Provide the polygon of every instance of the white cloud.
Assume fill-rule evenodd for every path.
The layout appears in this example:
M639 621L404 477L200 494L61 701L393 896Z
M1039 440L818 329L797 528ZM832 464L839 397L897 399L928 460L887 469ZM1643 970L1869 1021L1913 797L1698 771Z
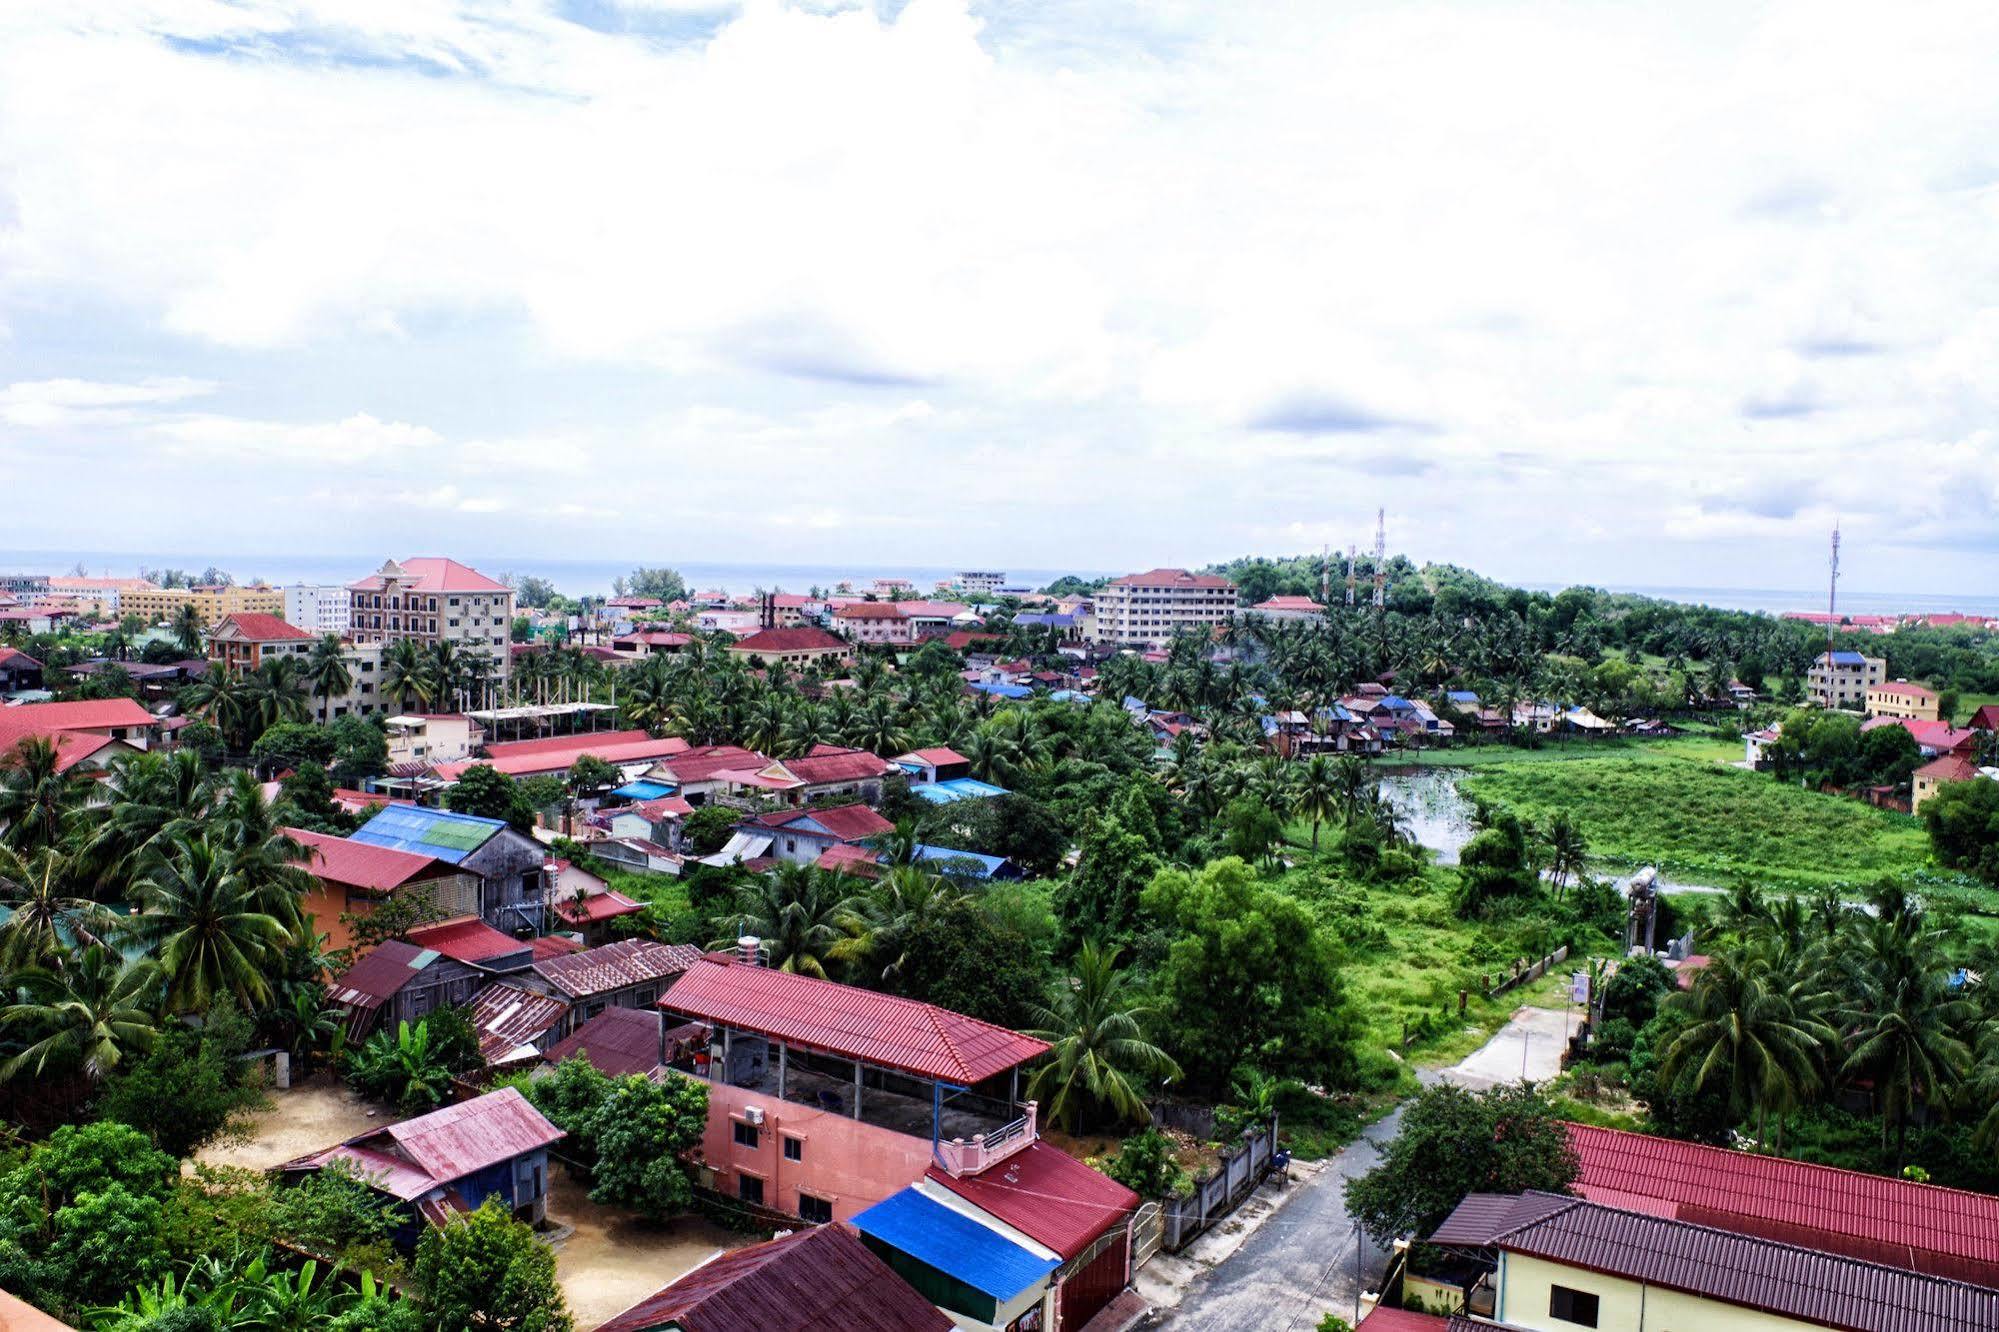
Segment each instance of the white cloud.
M1534 3L1367 6L984 5L985 27L957 0L890 6L625 0L601 32L564 20L554 3L97 4L0 16L0 316L36 361L125 388L226 379L245 399L183 416L170 396L73 401L0 391L0 424L126 428L131 445L301 468L343 461L416 513L534 515L519 536L564 551L629 541L604 514L660 514L715 557L761 558L760 527L819 553L895 553L894 521L924 521L1019 563L1148 564L1359 535L1385 502L1412 552L1526 576L1667 581L1800 577L1835 511L1860 540L1935 552L1906 576L1979 587L1978 525L1997 521L1999 97L1988 74L1999 10L1962 0L1897 11L1803 1L1594 9ZM50 335L54 309L109 309L147 331L166 379L126 383L132 358ZM750 504L778 476L808 476L819 492ZM400 363L474 365L427 388ZM700 515L740 515L710 537Z
M156 407L210 394L217 388L213 382L182 377L168 376L149 378L136 383L112 383L73 379L59 379L17 382L0 389L0 422L13 426L39 428L86 424L106 424L136 420L139 408Z

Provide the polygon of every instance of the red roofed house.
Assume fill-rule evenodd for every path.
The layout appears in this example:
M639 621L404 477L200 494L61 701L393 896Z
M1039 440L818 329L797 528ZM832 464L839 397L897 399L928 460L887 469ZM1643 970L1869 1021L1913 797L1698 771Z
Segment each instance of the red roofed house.
M1979 741L1981 734L1968 728L1956 728L1943 720L1916 720L1903 718L1871 717L1862 723L1861 730L1867 732L1881 727L1898 726L1909 732L1925 755L1930 757L1974 750Z
M667 944L635 937L563 956L544 958L533 963L529 983L568 1002L572 1007L556 1035L565 1036L581 1023L610 1008L650 1008L675 979L700 961L700 950L685 944Z
M1978 730L1989 732L1999 731L1999 704L1985 704L1978 707L1967 722L1967 729Z
M600 1326L594 1332L816 1332L836 1328L846 1332L951 1332L955 1322L918 1293L845 1226L832 1225L796 1231L767 1242L721 1254Z
M426 646L450 642L462 654L476 653L489 659L495 679L504 684L512 668L508 642L514 610L514 593L510 587L450 559L426 557L386 561L378 572L348 585L351 605L351 636L356 643L390 643L407 640Z
M856 845L894 833L895 825L864 803L829 808L789 810L759 815L738 827L738 832L769 841L767 856L794 864L816 864L829 849L841 845Z
M877 645L886 644L903 645L912 641L913 633L911 619L893 603L858 601L841 606L832 613L834 631L856 643Z
M1940 718L1939 697L1935 692L1921 685L1904 680L1882 682L1868 687L1865 696L1865 710L1869 715L1936 722Z
M1999 1197L1606 1128L1569 1123L1566 1127L1582 1168L1573 1192L1594 1202L1989 1287L1999 1287Z
M1945 785L1980 778L1982 770L1968 752L1957 751L1935 758L1915 769L1912 778L1911 813L1919 813L1923 805Z
M603 1010L547 1049L543 1060L552 1065L579 1055L607 1077L642 1076L656 1082L678 1074L672 1071L672 1064L688 1065L708 1044L709 1031L702 1023L673 1024L658 1008L638 1009L612 1007Z
M564 775L580 757L592 756L621 769L640 771L658 761L687 751L689 743L680 737L654 738L642 730L629 730L486 745L487 758L433 765L436 773L443 780L455 782L468 768L483 764L517 780L538 775Z
M897 756L892 762L910 775L913 781L932 783L971 776L970 759L947 747L934 747L914 751Z
M41 689L44 684L44 668L42 663L19 649L0 645L0 694Z
M1308 596L1272 596L1250 608L1250 613L1275 621L1292 621L1317 620L1325 615L1325 607Z
M113 758L148 748L159 721L133 700L120 699L22 704L0 708L0 764L7 763L22 741L31 738L48 740L56 749L58 772L106 770Z
M479 879L435 858L289 827L284 832L307 848L309 854L302 866L316 879L316 888L301 900L301 910L313 920L315 930L328 936L328 950L350 949L354 942L349 926L339 918L344 914L366 915L382 902L401 893L420 892L451 916L477 912Z
M1141 1200L1136 1193L1047 1143L1038 1141L981 1173L956 1175L933 1165L917 1188L942 1202L957 1197L1057 1254L1062 1264L1053 1275L1058 1328L1079 1329L1120 1293L1131 1279L1130 1221Z
M878 756L864 750L818 745L805 757L770 761L758 770L728 774L727 783L732 789L779 798L795 806L835 797L853 797L873 805L882 799L883 779L894 767Z
M851 660L851 648L845 641L824 630L812 627L762 629L741 639L727 648L732 654L766 663L782 663L789 666L828 665L844 665Z
M290 624L278 615L235 613L223 617L209 633L209 658L238 674L255 671L266 658L291 657L302 663L316 641L314 634Z
M619 653L641 658L647 656L678 653L692 642L692 635L657 629L636 629L629 633L616 636L612 643L613 649Z
M537 1224L546 1219L547 1147L565 1136L511 1086L368 1132L334 1147L293 1160L280 1168L289 1175L316 1172L335 1160L348 1161L371 1188L404 1206L408 1220L397 1238L410 1244L418 1233L417 1216L438 1225L455 1212L472 1212L489 1198L498 1198L513 1215Z
M656 762L648 770L645 777L674 786L676 797L695 807L703 805L710 794L726 788L730 777L737 772L758 770L770 762L763 754L733 745L710 745L694 747Z
M494 973L514 972L526 969L534 959L531 941L512 937L490 926L477 916L467 916L420 927L407 932L408 941L417 946Z
M850 1217L922 1178L934 1165L956 1178L984 1172L1030 1146L1037 1139L1037 1107L1019 1099L1018 1070L1047 1051L1046 1043L930 1004L764 967L719 954L705 958L677 979L658 1005L676 1020L705 1022L716 1034L693 1069L710 1080L710 1112L702 1159L713 1172L715 1187L746 1202L822 1222Z

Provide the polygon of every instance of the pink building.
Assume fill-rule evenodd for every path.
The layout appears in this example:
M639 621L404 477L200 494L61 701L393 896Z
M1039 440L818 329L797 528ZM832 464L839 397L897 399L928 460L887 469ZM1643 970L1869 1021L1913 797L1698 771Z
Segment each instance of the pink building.
M714 1188L747 1202L821 1222L847 1219L936 1170L954 1178L975 1175L1029 1147L1037 1138L1036 1106L1020 1100L1019 1068L1047 1051L1046 1043L936 1006L710 954L680 977L659 1003L673 1021L703 1023L714 1034L690 1070L710 1082L710 1111L702 1155Z

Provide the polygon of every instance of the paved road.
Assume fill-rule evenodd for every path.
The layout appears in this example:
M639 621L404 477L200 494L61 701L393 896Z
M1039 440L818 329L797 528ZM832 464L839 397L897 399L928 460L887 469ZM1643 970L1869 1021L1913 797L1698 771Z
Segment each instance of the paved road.
M1374 1167L1380 1147L1397 1133L1403 1115L1400 1106L1330 1160L1309 1182L1292 1186L1298 1192L1209 1273L1157 1325L1179 1332L1306 1332L1328 1311L1353 1321L1359 1288L1373 1282L1385 1265L1387 1255L1358 1233L1344 1205L1343 1182ZM1527 1076L1541 1081L1558 1071L1562 1013L1525 1008L1486 1045L1449 1070L1418 1073L1425 1084L1444 1079L1475 1088L1521 1077L1523 1051Z

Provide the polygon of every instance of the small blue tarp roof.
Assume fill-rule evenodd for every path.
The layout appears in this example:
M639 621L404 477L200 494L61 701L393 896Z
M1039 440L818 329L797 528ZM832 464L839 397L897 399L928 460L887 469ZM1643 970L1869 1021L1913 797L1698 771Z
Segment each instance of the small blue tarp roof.
M1008 794L1005 788L971 778L957 778L944 781L912 784L910 790L913 795L933 804L944 804Z
M420 807L393 804L382 807L368 823L351 835L349 840L435 858L455 865L508 826L504 821Z
M649 801L671 795L678 789L675 785L658 781L641 779L627 783L615 789L610 794L638 801Z
M1011 863L1006 858L952 848L920 844L913 849L914 859L919 862L957 862L948 866L951 873L966 873L982 879L991 879L1009 867Z
M856 1215L851 1222L861 1233L946 1274L1003 1304L1048 1276L1060 1265L1059 1259L1045 1259L974 1220L930 1198L910 1186Z
M995 696L1012 700L1024 699L1031 696L1033 690L1026 686L1007 684L981 684L970 685L972 689L991 694Z

